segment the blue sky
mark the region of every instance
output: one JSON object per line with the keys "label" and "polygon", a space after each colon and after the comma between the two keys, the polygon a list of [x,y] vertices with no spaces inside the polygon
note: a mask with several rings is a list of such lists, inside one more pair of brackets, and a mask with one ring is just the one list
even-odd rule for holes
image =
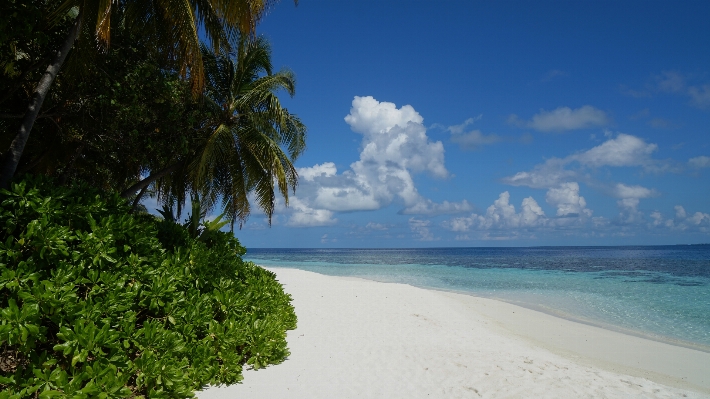
{"label": "blue sky", "polygon": [[288,208],[281,204],[270,228],[261,214],[254,213],[236,236],[248,247],[394,247],[681,244],[710,242],[710,6],[710,2],[500,1],[423,1],[301,0],[297,8],[287,0],[278,3],[257,30],[271,40],[274,64],[294,70],[298,81],[296,96],[282,101],[308,125],[308,150],[296,163],[302,178]]}

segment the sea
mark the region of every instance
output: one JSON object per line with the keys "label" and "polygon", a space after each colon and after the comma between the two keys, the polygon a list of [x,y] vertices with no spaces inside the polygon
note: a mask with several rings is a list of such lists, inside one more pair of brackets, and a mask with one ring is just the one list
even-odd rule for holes
{"label": "sea", "polygon": [[255,248],[249,250],[244,259],[263,266],[295,268],[335,276],[348,276],[383,282],[401,283],[423,288],[455,292],[501,300],[575,321],[685,347],[710,352],[710,244],[700,245],[580,247],[433,248],[391,249],[277,249]]}

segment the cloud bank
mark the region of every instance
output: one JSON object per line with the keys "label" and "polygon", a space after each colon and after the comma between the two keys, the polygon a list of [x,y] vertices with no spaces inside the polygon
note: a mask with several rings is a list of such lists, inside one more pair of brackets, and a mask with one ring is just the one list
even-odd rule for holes
{"label": "cloud bank", "polygon": [[652,154],[658,150],[657,144],[647,143],[642,139],[631,135],[621,133],[599,145],[588,150],[570,155],[564,158],[550,158],[543,163],[535,166],[532,170],[519,172],[512,176],[503,178],[503,183],[515,186],[525,186],[533,188],[550,188],[568,181],[586,179],[584,170],[590,168],[613,167],[641,167],[648,171],[656,172],[668,169],[668,165],[661,161],[653,159]]}

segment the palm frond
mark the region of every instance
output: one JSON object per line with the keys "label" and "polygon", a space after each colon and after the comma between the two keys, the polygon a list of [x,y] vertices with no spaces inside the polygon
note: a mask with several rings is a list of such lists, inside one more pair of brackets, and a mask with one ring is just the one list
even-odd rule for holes
{"label": "palm frond", "polygon": [[98,0],[98,4],[96,16],[97,16],[95,34],[98,40],[104,47],[108,48],[110,45],[111,21],[111,15],[113,0]]}
{"label": "palm frond", "polygon": [[293,162],[305,149],[306,128],[300,120],[281,105],[277,94],[282,90],[293,96],[295,92],[295,75],[286,69],[273,74],[268,42],[260,37],[241,35],[234,54],[217,54],[203,44],[200,49],[205,73],[206,86],[204,92],[203,108],[209,116],[200,129],[194,157],[187,165],[187,176],[184,181],[174,178],[158,189],[184,199],[188,192],[198,194],[203,209],[210,209],[221,203],[223,216],[233,225],[239,221],[240,228],[252,211],[249,198],[265,213],[270,223],[275,209],[277,191],[288,205],[289,191],[295,192],[299,176]]}

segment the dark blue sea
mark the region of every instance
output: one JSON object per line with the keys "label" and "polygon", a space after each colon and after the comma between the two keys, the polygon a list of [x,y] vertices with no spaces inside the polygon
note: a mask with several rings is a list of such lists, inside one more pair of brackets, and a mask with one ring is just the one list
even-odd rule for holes
{"label": "dark blue sea", "polygon": [[296,268],[336,276],[353,276],[377,281],[403,283],[424,288],[443,290],[499,299],[577,321],[710,352],[710,245],[684,246],[565,247],[473,248],[369,249],[250,249],[245,258],[263,266]]}

